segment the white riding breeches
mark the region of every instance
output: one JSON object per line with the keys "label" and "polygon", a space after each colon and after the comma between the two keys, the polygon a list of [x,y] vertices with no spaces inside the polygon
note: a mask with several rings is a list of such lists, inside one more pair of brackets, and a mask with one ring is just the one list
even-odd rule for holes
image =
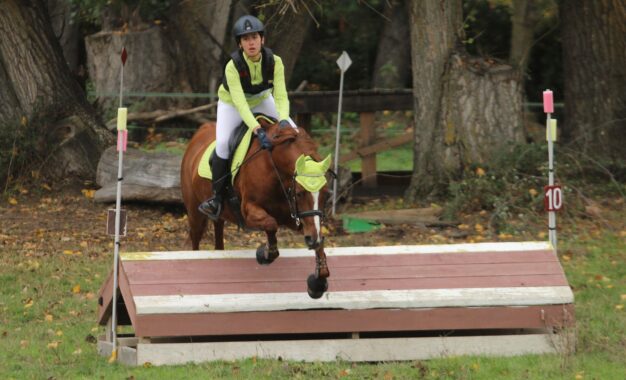
{"label": "white riding breeches", "polygon": [[[234,106],[222,101],[218,101],[217,110],[216,133],[216,152],[219,157],[227,160],[230,156],[229,145],[228,147],[229,140],[234,131],[243,121],[238,111]],[[258,105],[250,110],[254,113],[261,113],[277,119],[278,115],[275,104],[274,99],[271,94]],[[293,128],[297,128],[292,118],[287,118]]]}

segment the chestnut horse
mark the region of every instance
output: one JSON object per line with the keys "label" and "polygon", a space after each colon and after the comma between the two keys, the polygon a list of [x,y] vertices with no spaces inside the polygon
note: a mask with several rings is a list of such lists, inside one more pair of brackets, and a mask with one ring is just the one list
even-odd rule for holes
{"label": "chestnut horse", "polygon": [[[273,124],[260,117],[259,121],[274,145],[272,150],[262,150],[258,139],[253,138],[247,154],[232,184],[232,191],[240,200],[240,212],[228,201],[230,194],[225,197],[222,213],[218,221],[213,222],[214,232],[214,245],[216,250],[224,249],[223,233],[225,221],[241,224],[241,216],[245,228],[264,230],[267,236],[267,243],[257,247],[257,261],[261,264],[271,264],[279,255],[276,234],[279,226],[285,226],[291,229],[303,232],[307,247],[315,251],[316,261],[315,273],[307,278],[308,292],[312,298],[320,298],[328,288],[327,279],[329,272],[325,256],[321,226],[323,215],[322,209],[328,192],[325,184],[319,191],[309,192],[296,179],[296,162],[301,155],[309,156],[313,165],[321,160],[314,142],[304,129],[298,129],[299,133],[291,127],[281,128],[277,123]],[[193,250],[198,250],[200,241],[206,230],[209,219],[197,210],[198,205],[212,195],[211,181],[198,175],[198,168],[204,152],[216,137],[215,124],[205,124],[195,134],[190,141],[183,157],[181,168],[181,190],[188,217],[189,235]]]}

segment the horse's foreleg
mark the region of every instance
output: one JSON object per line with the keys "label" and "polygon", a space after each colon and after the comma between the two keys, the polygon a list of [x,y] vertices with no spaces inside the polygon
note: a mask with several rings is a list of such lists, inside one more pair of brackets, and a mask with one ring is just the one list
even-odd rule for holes
{"label": "horse's foreleg", "polygon": [[264,230],[266,232],[267,240],[267,244],[260,246],[257,250],[257,261],[261,264],[268,264],[274,261],[279,255],[277,244],[276,234],[278,227],[276,220],[272,217],[262,208],[248,202],[244,207],[244,217],[247,226]]}
{"label": "horse's foreleg", "polygon": [[199,212],[196,208],[191,208],[188,212],[189,236],[193,250],[199,250],[199,245],[202,238],[206,230],[207,226],[207,218]]}
{"label": "horse's foreleg", "polygon": [[316,267],[315,276],[318,278],[326,278],[330,276],[330,273],[327,264],[326,255],[323,246],[319,246],[315,251],[316,257]]}
{"label": "horse's foreleg", "polygon": [[218,220],[213,222],[214,230],[214,249],[217,250],[224,250],[224,221],[221,219]]}

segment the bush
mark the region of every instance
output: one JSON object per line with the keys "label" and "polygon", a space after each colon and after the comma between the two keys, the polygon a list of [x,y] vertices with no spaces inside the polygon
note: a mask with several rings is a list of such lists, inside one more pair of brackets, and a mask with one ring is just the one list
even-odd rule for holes
{"label": "bush", "polygon": [[[484,210],[491,212],[491,226],[496,233],[507,228],[511,219],[515,217],[522,217],[526,215],[543,213],[543,189],[548,183],[548,162],[547,143],[515,145],[511,150],[497,154],[494,160],[488,165],[475,165],[467,169],[462,180],[451,182],[448,189],[450,200],[444,209],[445,214],[449,219],[462,212],[474,212]],[[620,162],[602,163],[571,148],[555,146],[555,183],[562,185],[565,207],[559,212],[564,216],[585,216],[590,197],[605,199],[611,197],[625,197],[626,188],[621,181],[621,173],[625,173],[626,163]]]}

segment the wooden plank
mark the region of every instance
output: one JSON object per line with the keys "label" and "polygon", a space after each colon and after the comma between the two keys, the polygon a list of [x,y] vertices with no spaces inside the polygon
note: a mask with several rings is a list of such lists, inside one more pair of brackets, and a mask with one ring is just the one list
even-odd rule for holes
{"label": "wooden plank", "polygon": [[[360,132],[359,147],[369,147],[376,139],[376,134],[374,122],[375,122],[375,112],[360,112]],[[362,184],[364,187],[371,188],[376,187],[377,184],[376,153],[370,153],[363,156],[361,164],[362,180]]]}
{"label": "wooden plank", "polygon": [[[329,291],[359,291],[383,289],[391,290],[408,289],[466,288],[507,287],[567,286],[567,281],[562,273],[553,275],[490,276],[478,277],[457,277],[398,279],[386,279],[346,280],[339,278],[330,278],[329,283]],[[301,278],[295,281],[237,282],[235,278],[232,282],[222,282],[182,284],[178,283],[170,284],[148,284],[132,285],[132,292],[134,296],[164,295],[192,295],[242,293],[253,293],[257,294],[287,292],[306,292],[305,278]]]}
{"label": "wooden plank", "polygon": [[[460,277],[468,278],[476,276],[483,277],[495,274],[500,276],[539,275],[553,275],[561,273],[561,266],[555,262],[534,262],[531,263],[471,264],[372,266],[334,267],[329,263],[334,278],[346,280],[353,280],[366,281],[373,279],[394,279],[398,280],[415,278]],[[257,266],[247,270],[240,268],[225,268],[215,265],[199,265],[207,262],[199,262],[197,266],[171,264],[167,271],[144,270],[127,271],[130,277],[129,285],[142,284],[176,284],[230,282],[234,279],[238,282],[251,282],[262,283],[270,281],[274,282],[303,281],[313,270],[313,265],[293,267],[287,265],[268,268]],[[283,267],[290,270],[279,270]]]}
{"label": "wooden plank", "polygon": [[[452,253],[514,252],[544,250],[554,251],[549,242],[489,242],[487,243],[470,243],[435,245],[410,245],[355,247],[326,247],[325,250],[328,256],[380,255],[411,254],[447,254]],[[119,255],[123,261],[159,260],[208,259],[256,258],[255,250],[248,249],[246,250],[212,251],[177,251],[155,252],[123,252]],[[282,248],[280,257],[311,257],[312,252],[307,249]]]}
{"label": "wooden plank", "polygon": [[253,357],[264,359],[276,359],[300,361],[322,361],[331,362],[342,360],[354,362],[365,361],[383,361],[418,360],[465,355],[508,356],[535,354],[557,353],[557,347],[566,345],[563,338],[557,335],[537,334],[523,335],[403,338],[361,339],[331,339],[313,340],[189,343],[139,344],[137,348],[137,365],[148,363],[153,365],[182,364],[191,362],[198,363],[217,360],[238,360]]}
{"label": "wooden plank", "polygon": [[[445,255],[439,254],[413,254],[377,255],[328,256],[328,261],[334,268],[349,267],[420,265],[486,264],[493,264],[547,262],[558,263],[558,259],[552,251],[531,251],[527,252],[495,252],[452,254]],[[137,272],[166,271],[171,268],[179,266],[186,267],[199,267],[221,268],[225,270],[238,270],[244,272],[261,268],[265,271],[292,269],[296,268],[309,270],[314,259],[314,253],[307,257],[286,257],[280,256],[272,265],[259,267],[253,258],[238,259],[190,261],[185,259],[175,260],[124,261],[124,269],[130,273]]]}
{"label": "wooden plank", "polygon": [[159,314],[139,315],[134,333],[138,336],[210,336],[282,334],[325,333],[380,332],[455,330],[463,330],[565,327],[574,326],[574,306],[569,304],[516,307],[485,307],[463,308],[339,310],[315,310],[259,312],[187,314]]}
{"label": "wooden plank", "polygon": [[419,289],[337,292],[327,292],[321,299],[313,300],[305,292],[268,294],[262,298],[257,294],[226,294],[151,296],[137,296],[133,298],[137,314],[228,313],[239,312],[319,309],[348,309],[397,308],[402,309],[444,307],[516,306],[566,304],[573,302],[573,294],[568,286],[551,287],[485,288],[432,289]]}

